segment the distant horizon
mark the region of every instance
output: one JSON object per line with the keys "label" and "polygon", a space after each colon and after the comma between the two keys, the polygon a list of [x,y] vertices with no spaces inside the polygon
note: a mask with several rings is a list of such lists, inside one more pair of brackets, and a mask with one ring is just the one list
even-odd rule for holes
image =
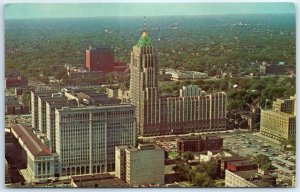
{"label": "distant horizon", "polygon": [[255,15],[286,14],[295,14],[295,3],[279,2],[245,2],[236,3],[232,2],[228,3],[196,3],[192,2],[190,3],[14,3],[6,4],[4,8],[4,16],[5,20],[12,19],[33,19],[78,18],[88,18],[111,17],[140,17],[144,16],[148,17],[169,16],[206,16],[229,15]]}
{"label": "distant horizon", "polygon": [[[292,13],[248,13],[240,14],[242,13],[237,13],[235,14],[225,14],[201,15],[168,15],[150,16],[146,16],[146,18],[163,17],[202,17],[219,16],[223,16],[246,15],[296,15]],[[106,18],[121,18],[119,17],[127,18],[133,17],[131,18],[142,18],[145,16],[95,16],[93,17],[54,17],[34,18],[8,18],[4,20],[30,20],[49,19],[81,19]]]}

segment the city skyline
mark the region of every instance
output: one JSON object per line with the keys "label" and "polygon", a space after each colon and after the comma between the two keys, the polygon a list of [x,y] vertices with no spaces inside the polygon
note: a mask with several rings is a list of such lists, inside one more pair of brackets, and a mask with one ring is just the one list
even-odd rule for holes
{"label": "city skyline", "polygon": [[[117,187],[218,187],[295,187],[296,177],[296,23],[295,14],[285,14],[292,10],[283,5],[296,5],[289,3],[268,3],[268,7],[264,7],[267,3],[228,3],[222,8],[223,3],[108,4],[43,4],[49,7],[43,10],[41,4],[19,4],[20,13],[14,13],[15,18],[39,18],[46,17],[63,19],[5,19],[5,188],[30,187],[90,187],[94,188]],[[7,16],[17,10],[14,3],[5,7]],[[227,11],[232,15],[225,15]]]}
{"label": "city skyline", "polygon": [[149,3],[105,3],[100,3],[29,3],[7,4],[5,5],[4,14],[5,19],[27,19],[50,18],[82,18],[114,16],[161,16],[202,15],[216,15],[239,14],[295,14],[295,4],[286,2],[253,2],[249,3],[245,2],[231,3],[220,3],[212,2],[214,3],[200,2],[187,2]]}

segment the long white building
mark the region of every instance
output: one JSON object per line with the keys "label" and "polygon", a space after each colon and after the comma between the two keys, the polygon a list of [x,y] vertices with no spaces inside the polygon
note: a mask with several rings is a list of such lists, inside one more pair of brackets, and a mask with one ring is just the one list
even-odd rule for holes
{"label": "long white building", "polygon": [[136,141],[136,124],[134,106],[130,105],[117,105],[115,106],[87,107],[71,108],[65,107],[55,110],[55,116],[56,152],[59,157],[59,165],[60,175],[77,175],[99,173],[114,171],[115,165],[115,146],[122,145],[135,145]]}

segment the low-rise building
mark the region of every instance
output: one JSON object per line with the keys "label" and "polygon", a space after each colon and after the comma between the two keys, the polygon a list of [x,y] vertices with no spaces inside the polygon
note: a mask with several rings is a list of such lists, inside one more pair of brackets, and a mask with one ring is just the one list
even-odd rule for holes
{"label": "low-rise building", "polygon": [[215,151],[207,151],[207,153],[205,154],[200,154],[199,158],[200,162],[207,162],[211,160],[212,159],[218,159],[222,157],[230,157],[233,155],[225,151],[221,150],[217,150]]}
{"label": "low-rise building", "polygon": [[106,91],[108,98],[113,98],[118,99],[118,89],[120,88],[116,87],[106,87]]}
{"label": "low-rise building", "polygon": [[5,79],[5,88],[20,87],[24,87],[28,86],[28,79],[24,76],[15,76],[11,75],[13,76],[7,76]]}
{"label": "low-rise building", "polygon": [[14,99],[16,100],[12,100],[6,101],[5,106],[5,114],[7,115],[14,114],[12,115],[21,114],[29,114],[29,107],[28,105],[20,104],[18,100]]}
{"label": "low-rise building", "polygon": [[29,128],[21,125],[14,125],[10,128],[12,133],[22,147],[27,153],[27,169],[32,179],[31,181],[34,182],[44,181],[50,178],[54,178],[58,171],[58,155],[50,153],[50,151],[39,139]]}
{"label": "low-rise building", "polygon": [[257,170],[258,168],[258,164],[257,164],[253,162],[249,161],[245,160],[247,161],[240,161],[228,162],[227,165],[227,170],[229,170],[233,172],[240,171],[253,170]]}
{"label": "low-rise building", "polygon": [[218,150],[222,148],[223,144],[223,140],[221,137],[215,136],[206,135],[202,136],[187,138],[181,138],[177,140],[177,152],[179,153],[188,152],[186,151],[194,152],[198,152],[210,150]]}
{"label": "low-rise building", "polygon": [[259,174],[257,170],[239,171],[233,172],[229,170],[226,170],[225,173],[225,186],[228,187],[275,187],[276,185],[276,178],[269,175],[265,175]]}
{"label": "low-rise building", "polygon": [[128,187],[128,186],[125,181],[122,180],[109,174],[110,173],[107,173],[103,174],[88,175],[80,176],[71,176],[71,184],[73,187],[86,188],[121,188]]}
{"label": "low-rise building", "polygon": [[169,74],[173,80],[178,80],[195,79],[203,79],[208,78],[208,74],[200,72],[194,71],[187,71],[179,70],[168,68],[166,69],[165,70],[165,74]]}
{"label": "low-rise building", "polygon": [[228,163],[233,162],[244,161],[248,160],[244,157],[238,156],[226,156],[228,157],[224,156],[226,157],[221,157],[218,159],[218,163],[220,166],[220,177],[223,178],[224,178],[225,174],[225,170],[227,169],[228,165]]}
{"label": "low-rise building", "polygon": [[279,64],[263,64],[265,65],[260,65],[259,70],[261,75],[265,75],[282,74],[295,74],[295,65]]}

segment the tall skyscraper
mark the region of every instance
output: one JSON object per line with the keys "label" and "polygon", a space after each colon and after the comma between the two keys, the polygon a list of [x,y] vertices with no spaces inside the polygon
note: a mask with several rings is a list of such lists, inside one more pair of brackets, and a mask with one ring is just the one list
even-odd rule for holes
{"label": "tall skyscraper", "polygon": [[131,69],[130,85],[131,99],[131,103],[136,107],[137,125],[138,134],[145,136],[169,134],[176,134],[192,132],[210,131],[217,130],[223,130],[226,128],[227,96],[225,92],[220,92],[209,94],[202,94],[201,89],[197,86],[191,86],[183,87],[179,97],[160,97],[158,74],[158,67],[157,56],[150,38],[146,29],[144,26],[144,30],[136,45],[134,45],[131,54],[130,71]]}
{"label": "tall skyscraper", "polygon": [[131,72],[130,84],[131,98],[132,104],[136,107],[137,125],[139,133],[145,135],[148,129],[155,129],[159,122],[160,118],[159,93],[158,70],[157,57],[150,39],[146,30],[145,30],[137,43],[133,48],[131,55],[131,62],[130,66]]}

